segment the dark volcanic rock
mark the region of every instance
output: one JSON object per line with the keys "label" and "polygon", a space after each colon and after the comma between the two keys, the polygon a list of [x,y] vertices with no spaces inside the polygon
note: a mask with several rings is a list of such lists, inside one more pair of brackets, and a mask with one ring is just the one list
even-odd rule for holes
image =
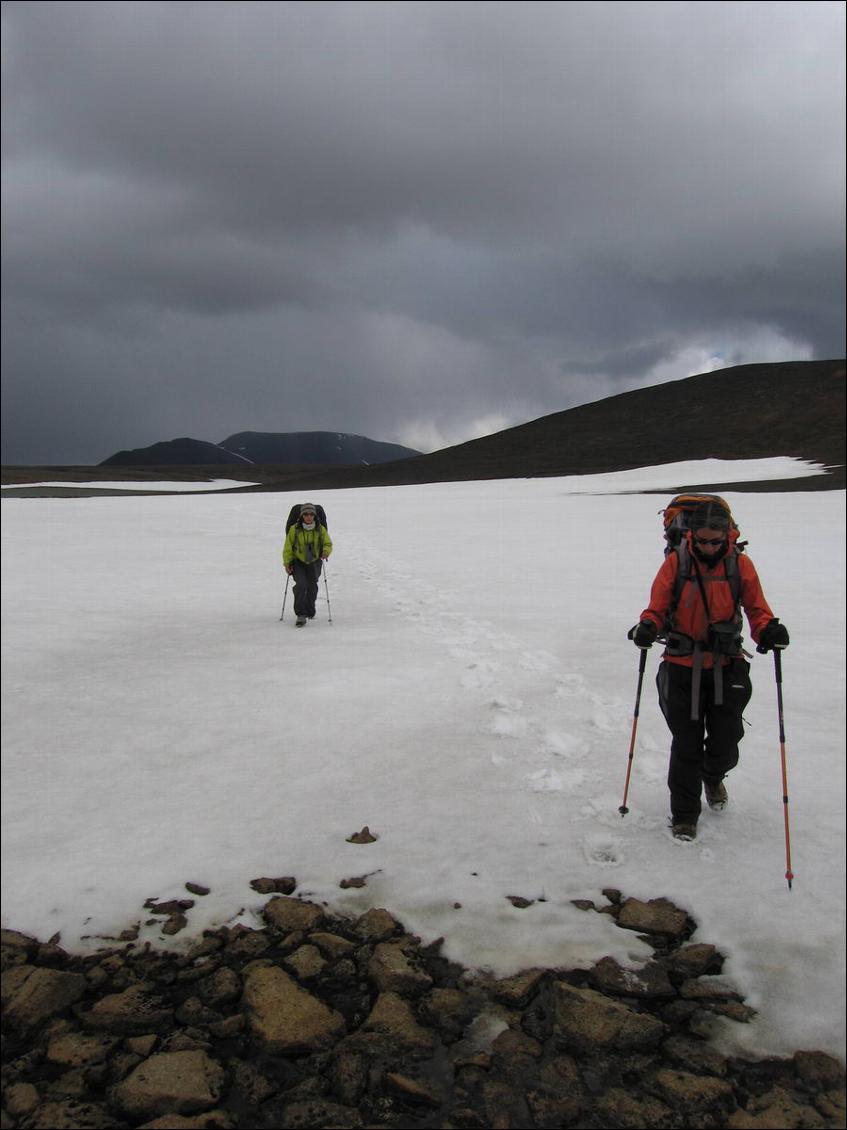
{"label": "dark volcanic rock", "polygon": [[15,967],[3,976],[2,998],[4,1010],[4,1023],[25,1034],[30,1034],[42,1026],[48,1019],[62,1012],[82,998],[87,987],[85,979],[80,974],[29,965]]}
{"label": "dark volcanic rock", "polygon": [[621,896],[617,904],[639,920],[644,912],[662,956],[635,971],[603,958],[591,970],[531,969],[499,981],[484,973],[471,976],[436,953],[440,942],[423,947],[387,910],[375,907],[356,919],[335,918],[322,907],[284,896],[270,899],[265,930],[220,927],[180,954],[132,946],[81,957],[6,930],[2,935],[3,995],[12,1013],[3,1017],[3,1129],[148,1127],[247,1130],[277,1127],[530,1127],[729,1127],[843,1127],[845,1106],[843,1065],[820,1051],[802,1049],[793,1058],[750,1061],[724,1057],[702,1035],[704,1009],[746,1008],[738,991],[716,976],[722,960],[708,943],[684,943],[695,923],[665,899],[638,904]]}
{"label": "dark volcanic rock", "polygon": [[690,930],[688,918],[685,911],[681,910],[665,899],[656,899],[646,902],[632,898],[624,900],[616,917],[619,927],[681,940]]}
{"label": "dark volcanic rock", "polygon": [[170,1113],[187,1114],[208,1110],[215,1106],[223,1088],[225,1075],[221,1066],[202,1050],[154,1054],[135,1069],[112,1093],[113,1102],[122,1113],[135,1119],[150,1118]]}
{"label": "dark volcanic rock", "polygon": [[593,968],[590,975],[591,983],[594,988],[609,994],[656,1000],[675,998],[676,991],[670,981],[665,967],[657,962],[651,962],[636,971],[623,968],[613,958],[603,957]]}
{"label": "dark volcanic rock", "polygon": [[89,1029],[127,1036],[158,1032],[168,1027],[172,1017],[172,1008],[159,994],[156,987],[149,983],[139,982],[119,993],[106,995],[99,998],[91,1009],[80,1014],[84,1024]]}
{"label": "dark volcanic rock", "polygon": [[329,1047],[344,1034],[344,1021],[342,1016],[298,984],[297,980],[275,965],[256,962],[246,970],[243,1004],[250,1030],[256,1043],[268,1053],[281,1054],[309,1052]]}
{"label": "dark volcanic rock", "polygon": [[277,893],[285,895],[289,895],[293,894],[297,886],[297,882],[296,878],[289,876],[284,877],[272,878],[264,877],[258,878],[251,881],[250,885],[252,889],[261,894]]}
{"label": "dark volcanic rock", "polygon": [[299,931],[313,929],[319,925],[324,916],[323,909],[316,904],[284,896],[280,896],[269,901],[264,908],[263,915],[266,921],[278,930],[285,932]]}

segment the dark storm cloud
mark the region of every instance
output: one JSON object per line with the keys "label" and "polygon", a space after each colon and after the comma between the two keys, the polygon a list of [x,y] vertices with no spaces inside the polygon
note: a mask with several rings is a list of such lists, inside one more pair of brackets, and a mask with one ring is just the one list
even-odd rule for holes
{"label": "dark storm cloud", "polygon": [[216,441],[237,430],[343,429],[430,448],[628,388],[742,361],[843,355],[844,9],[835,3],[76,3],[4,3],[4,462],[98,461],[114,451],[184,434]]}

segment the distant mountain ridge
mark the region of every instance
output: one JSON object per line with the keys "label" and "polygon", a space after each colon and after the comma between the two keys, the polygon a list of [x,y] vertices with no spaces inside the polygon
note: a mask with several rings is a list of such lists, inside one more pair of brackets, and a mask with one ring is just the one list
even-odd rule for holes
{"label": "distant mountain ridge", "polygon": [[[73,485],[96,479],[183,480],[220,477],[222,462],[227,464],[226,476],[246,483],[239,491],[287,491],[312,494],[324,489],[593,474],[680,462],[687,463],[711,459],[734,460],[788,456],[825,466],[827,474],[764,481],[714,484],[703,481],[680,481],[677,489],[745,490],[749,491],[845,489],[845,360],[830,360],[755,364],[726,368],[634,390],[568,409],[457,446],[387,462],[310,465],[287,463],[249,463],[241,453],[213,444],[191,448],[189,462],[171,463],[162,447],[153,444],[151,461],[139,464],[136,453],[119,453],[130,461],[98,467],[3,467],[4,486],[37,482],[41,476]],[[240,436],[261,437],[266,433],[239,433],[224,441],[244,447]],[[203,441],[183,440],[171,443],[197,445]],[[197,455],[206,455],[206,463],[195,462]],[[322,433],[340,439],[339,433]]]}
{"label": "distant mountain ridge", "polygon": [[334,467],[355,465],[365,466],[417,457],[421,452],[396,444],[377,441],[361,436],[335,432],[300,432],[288,433],[243,432],[234,434],[218,444],[186,437],[157,443],[144,448],[120,451],[101,462],[98,466],[163,466],[250,465],[257,464]]}
{"label": "distant mountain ridge", "polygon": [[143,448],[120,451],[101,462],[98,466],[109,467],[134,466],[186,466],[214,464],[248,466],[251,461],[210,442],[197,440],[187,437],[161,442]]}
{"label": "distant mountain ridge", "polygon": [[253,463],[341,466],[356,464],[368,465],[395,461],[419,456],[421,452],[401,445],[373,440],[366,437],[344,433],[318,431],[313,432],[273,433],[247,431],[232,435],[218,444],[221,448],[244,457]]}
{"label": "distant mountain ridge", "polygon": [[[627,392],[545,416],[484,437],[405,461],[364,468],[351,468],[339,475],[328,470],[291,476],[280,489],[318,489],[456,481],[596,474],[662,464],[713,459],[733,460],[788,456],[825,465],[831,473],[796,481],[797,489],[843,489],[845,485],[845,360],[829,360],[754,364],[731,367]],[[274,489],[269,481],[261,489]]]}

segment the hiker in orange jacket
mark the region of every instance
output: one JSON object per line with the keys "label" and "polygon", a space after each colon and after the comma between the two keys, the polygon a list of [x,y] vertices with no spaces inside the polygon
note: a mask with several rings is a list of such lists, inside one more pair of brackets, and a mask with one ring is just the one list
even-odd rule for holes
{"label": "hiker in orange jacket", "polygon": [[737,529],[731,526],[727,510],[713,502],[706,502],[692,514],[688,531],[678,550],[667,556],[652,585],[649,605],[628,635],[639,648],[650,648],[661,631],[667,643],[657,677],[659,703],[672,735],[668,780],[673,835],[680,839],[695,839],[701,807],[701,788],[711,809],[722,810],[729,800],[723,778],[739,762],[738,744],[744,734],[742,714],[752,694],[748,663],[742,645],[740,607],[745,611],[753,638],[761,652],[788,646],[789,634],[770,609],[752,560],[736,550]]}

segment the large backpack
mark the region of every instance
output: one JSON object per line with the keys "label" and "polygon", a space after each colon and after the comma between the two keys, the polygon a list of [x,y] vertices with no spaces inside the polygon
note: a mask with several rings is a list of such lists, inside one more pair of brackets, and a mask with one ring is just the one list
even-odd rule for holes
{"label": "large backpack", "polygon": [[730,548],[724,560],[727,579],[734,599],[738,617],[741,585],[737,559],[738,555],[744,551],[747,543],[738,541],[739,528],[733,518],[729,504],[719,496],[710,494],[685,493],[675,496],[665,508],[659,511],[663,518],[666,557],[675,552],[679,560],[672,601],[666,622],[665,633],[673,628],[673,619],[685,585],[692,577],[692,565],[686,535],[691,528],[690,521],[693,514],[703,503],[713,503],[725,511],[729,525],[730,537]]}
{"label": "large backpack", "polygon": [[[286,534],[290,531],[291,527],[299,521],[300,510],[303,504],[295,504],[290,511],[286,523]],[[316,517],[320,525],[328,529],[327,521],[324,507],[317,503],[315,506]]]}
{"label": "large backpack", "polygon": [[[326,515],[323,506],[315,503],[314,507],[319,531],[319,554],[322,555],[324,544],[324,536],[322,530],[328,529]],[[300,521],[300,511],[303,504],[295,504],[290,511],[286,523],[286,538],[293,526],[299,526],[302,530],[302,524]],[[296,544],[297,536],[295,533],[294,541]],[[312,552],[307,549],[307,552]]]}
{"label": "large backpack", "polygon": [[[706,613],[709,618],[709,641],[713,655],[714,700],[716,705],[723,704],[723,679],[720,655],[746,654],[742,647],[741,582],[738,560],[747,543],[738,541],[739,529],[733,518],[728,503],[717,495],[685,493],[675,496],[662,511],[665,535],[665,555],[676,554],[679,560],[672,599],[665,623],[658,636],[665,644],[667,655],[694,655],[691,688],[691,720],[698,720],[703,650],[688,637],[675,630],[675,616],[686,583],[696,583],[699,587]],[[713,622],[703,582],[698,569],[693,566],[687,535],[692,528],[691,521],[694,512],[705,503],[711,503],[725,512],[728,522],[728,551],[723,559],[726,577],[729,584],[735,607],[733,619],[718,623]]]}
{"label": "large backpack", "polygon": [[730,529],[738,532],[738,527],[733,519],[729,504],[719,496],[708,494],[685,493],[675,496],[664,510],[658,512],[663,516],[665,542],[665,556],[669,555],[684,539],[685,535],[690,528],[690,519],[694,512],[704,503],[713,503],[725,511]]}

